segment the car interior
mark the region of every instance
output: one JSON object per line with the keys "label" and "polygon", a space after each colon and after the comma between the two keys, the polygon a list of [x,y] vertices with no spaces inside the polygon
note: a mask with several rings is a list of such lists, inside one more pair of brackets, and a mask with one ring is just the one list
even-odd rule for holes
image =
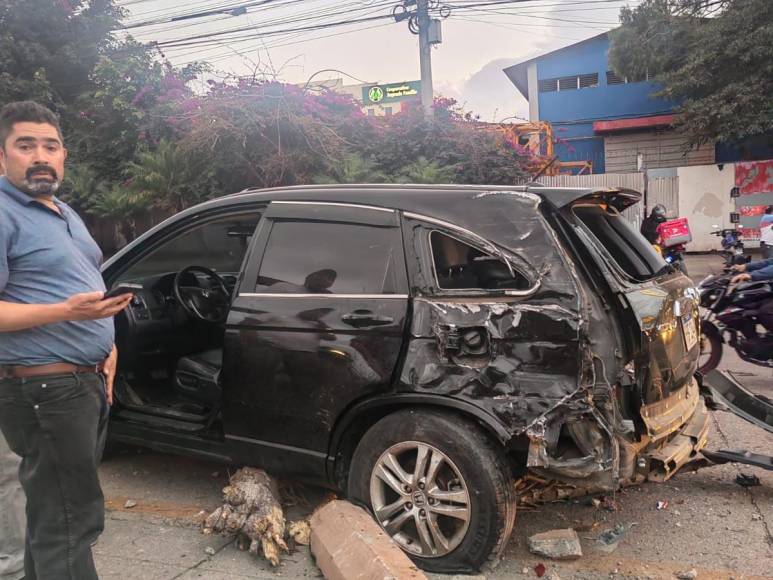
{"label": "car interior", "polygon": [[213,220],[185,230],[173,238],[163,240],[121,273],[114,283],[127,282],[141,284],[144,288],[135,295],[129,307],[116,318],[116,341],[119,351],[119,368],[114,387],[115,396],[122,406],[121,413],[141,421],[143,416],[151,416],[154,423],[172,420],[176,428],[187,424],[186,430],[195,431],[207,428],[216,420],[220,408],[224,329],[230,303],[250,240],[260,218],[259,214],[252,213]]}
{"label": "car interior", "polygon": [[438,231],[431,231],[430,236],[436,279],[439,288],[452,290],[473,289],[496,290],[527,290],[531,285],[529,280],[518,272],[512,272],[500,258],[488,254],[458,239]]}

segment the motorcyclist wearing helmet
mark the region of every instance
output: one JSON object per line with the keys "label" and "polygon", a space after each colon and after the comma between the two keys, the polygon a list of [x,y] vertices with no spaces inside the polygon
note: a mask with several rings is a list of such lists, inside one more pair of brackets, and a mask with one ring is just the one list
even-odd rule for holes
{"label": "motorcyclist wearing helmet", "polygon": [[661,204],[657,204],[652,208],[650,215],[643,220],[640,230],[643,236],[647,239],[650,244],[656,244],[659,236],[658,231],[658,226],[667,220],[666,214],[667,212],[665,206]]}
{"label": "motorcyclist wearing helmet", "polygon": [[770,258],[733,266],[733,270],[740,273],[735,275],[731,280],[731,284],[735,285],[742,282],[755,281],[773,281],[773,258]]}

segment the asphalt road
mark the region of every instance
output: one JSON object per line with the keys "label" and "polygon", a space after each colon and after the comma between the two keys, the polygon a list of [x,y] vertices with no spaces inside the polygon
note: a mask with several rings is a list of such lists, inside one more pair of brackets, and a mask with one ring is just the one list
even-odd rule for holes
{"label": "asphalt road", "polygon": [[[700,578],[773,578],[773,472],[729,464],[678,475],[665,484],[649,483],[621,491],[613,496],[616,512],[593,506],[587,499],[556,503],[518,512],[516,527],[502,562],[485,576],[490,579],[537,578],[534,567],[543,562],[553,579],[641,578],[673,579],[677,573],[694,569]],[[128,448],[101,465],[101,476],[109,509],[106,530],[94,551],[102,580],[163,580],[201,578],[215,580],[257,578],[300,578],[320,576],[306,547],[287,557],[275,571],[222,538],[202,535],[195,524],[198,512],[216,508],[229,473],[224,466]],[[709,449],[747,449],[758,453],[773,454],[773,436],[728,413],[714,413]],[[525,540],[533,533],[567,527],[578,528],[585,556],[571,563],[554,563],[529,554]],[[773,371],[748,365],[731,354],[724,358],[722,366],[736,373],[736,377],[748,387],[773,399]],[[295,504],[287,510],[290,520],[308,514],[327,493],[323,490],[292,484],[284,490]],[[601,532],[621,523],[628,529],[613,553],[602,552],[596,539]],[[687,266],[696,281],[717,265],[716,257],[691,257]],[[762,485],[746,489],[734,482],[740,472],[758,475]],[[668,501],[668,508],[657,510],[658,501]]]}

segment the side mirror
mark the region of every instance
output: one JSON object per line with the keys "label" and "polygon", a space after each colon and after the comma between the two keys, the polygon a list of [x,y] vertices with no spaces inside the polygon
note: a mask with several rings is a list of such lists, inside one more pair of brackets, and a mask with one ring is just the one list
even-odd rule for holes
{"label": "side mirror", "polygon": [[737,187],[733,187],[730,191],[730,196],[731,198],[735,198],[740,197],[740,188],[736,186]]}

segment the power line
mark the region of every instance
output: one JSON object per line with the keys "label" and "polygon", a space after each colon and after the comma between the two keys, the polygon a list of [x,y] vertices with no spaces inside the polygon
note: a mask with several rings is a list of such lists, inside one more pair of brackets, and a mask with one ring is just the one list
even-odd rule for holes
{"label": "power line", "polygon": [[248,36],[252,35],[265,36],[271,36],[288,32],[305,31],[309,31],[374,21],[392,19],[392,15],[377,15],[351,19],[315,24],[281,30],[271,30],[264,32],[260,32],[256,31],[254,26],[242,27],[230,30],[197,35],[166,41],[157,42],[156,45],[164,47],[179,46],[189,46],[198,42],[210,40],[226,34],[232,34],[242,32],[250,32]]}
{"label": "power line", "polygon": [[158,18],[124,25],[122,29],[126,30],[160,24],[164,24],[181,21],[201,18],[213,15],[229,14],[235,16],[246,13],[247,8],[270,4],[279,0],[254,0],[256,1],[208,10],[173,16],[167,16]]}
{"label": "power line", "polygon": [[[158,34],[173,30],[177,31],[186,28],[195,27],[223,20],[229,20],[234,17],[220,15],[222,17],[202,22],[194,22],[186,24],[177,24],[165,28],[142,31],[135,33],[138,36],[144,36]],[[265,27],[286,24],[292,22],[298,22],[298,18],[294,14],[289,16],[284,16],[271,20],[264,20],[261,24]],[[310,11],[306,10],[302,13],[307,19],[311,16],[327,17],[335,14],[329,12],[330,5]],[[360,0],[343,5],[343,7],[356,6],[360,5]],[[248,12],[247,16],[252,15],[254,12]],[[348,10],[346,11],[337,14],[352,12]],[[265,8],[264,10],[274,7],[276,5]],[[303,0],[294,0],[294,2],[299,2]],[[290,6],[288,4],[282,6]]]}

